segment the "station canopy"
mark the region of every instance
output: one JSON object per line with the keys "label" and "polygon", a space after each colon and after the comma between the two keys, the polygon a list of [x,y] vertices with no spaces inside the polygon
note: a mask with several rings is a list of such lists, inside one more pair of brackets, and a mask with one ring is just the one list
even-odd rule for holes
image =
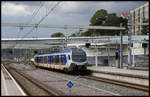
{"label": "station canopy", "polygon": [[[68,36],[67,41],[65,37],[53,38],[3,38],[1,39],[1,43],[2,49],[9,49],[13,48],[20,49],[39,49],[50,48],[56,46],[64,46],[66,42],[69,46],[69,44],[76,45],[76,44],[84,46],[86,42],[87,43],[91,43],[93,45],[99,45],[116,44],[116,43],[120,44],[120,36],[101,36],[99,37],[69,37]],[[148,40],[149,40],[149,36],[132,36],[132,41],[137,42],[142,42],[145,40],[143,39]],[[128,44],[128,36],[123,36],[123,44]]]}

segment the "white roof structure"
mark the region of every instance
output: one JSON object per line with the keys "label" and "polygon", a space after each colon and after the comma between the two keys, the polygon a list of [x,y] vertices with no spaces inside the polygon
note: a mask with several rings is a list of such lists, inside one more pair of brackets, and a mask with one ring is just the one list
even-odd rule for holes
{"label": "white roof structure", "polygon": [[2,23],[2,26],[6,26],[17,27],[32,27],[47,28],[54,28],[69,29],[96,29],[111,30],[124,30],[127,28],[121,27],[107,26],[94,26],[80,25],[58,25],[44,24],[38,24],[40,25],[36,24],[30,24],[16,23]]}
{"label": "white roof structure", "polygon": [[[2,38],[1,41],[2,49],[11,48],[17,48],[22,49],[27,48],[27,49],[31,48],[32,49],[36,49],[49,48],[55,46],[64,46],[66,40],[65,37],[61,37],[59,38]],[[67,40],[68,47],[70,44],[71,46],[79,44],[78,45],[78,46],[82,45],[82,46],[86,43],[91,43],[93,45],[98,45],[115,44],[117,42],[119,45],[120,43],[120,36],[103,36],[99,37],[69,37]],[[149,40],[149,36],[132,36],[132,41],[137,42],[144,42],[144,39]],[[123,44],[128,44],[128,36],[123,36]]]}

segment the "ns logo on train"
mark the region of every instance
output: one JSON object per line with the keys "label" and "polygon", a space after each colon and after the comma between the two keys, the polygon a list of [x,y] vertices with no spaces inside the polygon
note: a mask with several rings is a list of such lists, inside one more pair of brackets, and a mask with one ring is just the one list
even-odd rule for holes
{"label": "ns logo on train", "polygon": [[34,58],[34,62],[36,65],[37,66],[43,67],[56,69],[68,71],[76,71],[80,70],[78,71],[82,70],[80,71],[86,70],[87,58],[86,52],[84,50],[76,48],[72,48],[74,49],[64,50],[66,51],[50,54],[35,55]]}

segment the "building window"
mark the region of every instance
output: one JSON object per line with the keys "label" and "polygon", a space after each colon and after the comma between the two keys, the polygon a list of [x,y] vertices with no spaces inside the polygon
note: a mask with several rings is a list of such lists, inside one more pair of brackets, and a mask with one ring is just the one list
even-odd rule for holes
{"label": "building window", "polygon": [[143,19],[145,16],[145,7],[143,7]]}

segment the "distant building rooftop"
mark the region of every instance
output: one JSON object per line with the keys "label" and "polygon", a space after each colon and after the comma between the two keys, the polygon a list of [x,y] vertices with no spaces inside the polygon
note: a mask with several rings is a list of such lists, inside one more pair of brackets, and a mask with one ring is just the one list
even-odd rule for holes
{"label": "distant building rooftop", "polygon": [[121,17],[128,19],[128,15],[130,14],[127,13],[123,13],[122,12]]}

